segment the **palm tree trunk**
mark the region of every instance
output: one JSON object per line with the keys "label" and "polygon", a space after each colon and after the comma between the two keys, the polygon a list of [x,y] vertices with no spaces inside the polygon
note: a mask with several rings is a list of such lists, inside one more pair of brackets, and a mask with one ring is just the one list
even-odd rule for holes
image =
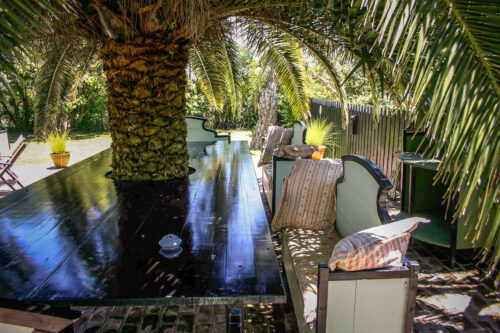
{"label": "palm tree trunk", "polygon": [[252,136],[251,149],[260,150],[264,144],[265,138],[266,140],[267,129],[269,125],[275,125],[277,121],[278,99],[274,73],[271,70],[269,73],[267,86],[260,96],[258,104],[258,120],[256,124],[254,132]]}
{"label": "palm tree trunk", "polygon": [[114,178],[118,180],[165,180],[188,175],[189,160],[186,141],[185,106],[186,65],[188,60],[187,44],[183,41],[170,41],[154,36],[142,36],[125,42],[120,42],[108,39],[101,50],[101,54],[107,76],[109,124],[112,140],[113,157],[112,162]]}

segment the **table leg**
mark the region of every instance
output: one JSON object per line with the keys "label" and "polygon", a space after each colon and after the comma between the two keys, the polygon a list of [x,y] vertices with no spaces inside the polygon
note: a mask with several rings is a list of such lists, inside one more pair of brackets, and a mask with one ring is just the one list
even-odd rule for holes
{"label": "table leg", "polygon": [[408,208],[408,212],[410,216],[413,216],[415,205],[414,200],[415,202],[415,195],[414,197],[415,191],[415,174],[414,167],[410,165],[409,166],[409,189]]}
{"label": "table leg", "polygon": [[453,223],[453,219],[448,217],[447,220],[451,224],[450,239],[450,268],[454,268],[456,261],[456,251],[457,231],[457,222]]}
{"label": "table leg", "polygon": [[404,211],[405,209],[406,195],[406,167],[404,163],[401,163],[401,179],[400,183],[401,189],[400,187],[401,199],[401,211]]}

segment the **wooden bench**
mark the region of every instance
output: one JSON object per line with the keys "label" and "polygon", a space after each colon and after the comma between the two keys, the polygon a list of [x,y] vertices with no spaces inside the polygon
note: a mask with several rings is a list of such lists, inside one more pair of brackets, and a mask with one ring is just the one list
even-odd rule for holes
{"label": "wooden bench", "polygon": [[[290,174],[294,161],[290,159],[273,155],[273,161],[271,165],[262,166],[262,179],[264,191],[273,215],[281,198],[281,195],[284,178]],[[294,132],[290,144],[306,144],[305,140],[307,128],[305,124],[301,121],[296,121],[293,126]]]}
{"label": "wooden bench", "polygon": [[187,126],[187,134],[186,141],[189,142],[217,141],[225,141],[230,142],[230,135],[223,135],[217,134],[216,130],[210,129],[205,127],[206,118],[199,117],[193,116],[186,116],[185,118]]}
{"label": "wooden bench", "polygon": [[418,273],[418,262],[405,260],[405,266],[354,272],[330,271],[327,264],[335,244],[340,239],[362,230],[391,222],[386,206],[386,196],[392,185],[375,164],[363,157],[354,155],[342,156],[343,168],[343,176],[337,181],[336,196],[336,211],[335,232],[330,232],[307,229],[287,228],[283,231],[282,244],[282,252],[284,265],[300,332],[412,332]]}

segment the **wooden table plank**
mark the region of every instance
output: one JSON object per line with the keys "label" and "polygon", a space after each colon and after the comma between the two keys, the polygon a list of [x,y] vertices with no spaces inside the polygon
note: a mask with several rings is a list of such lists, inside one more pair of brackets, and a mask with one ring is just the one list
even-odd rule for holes
{"label": "wooden table plank", "polygon": [[[189,143],[190,163],[197,171],[182,181],[141,184],[116,185],[112,180],[104,178],[104,173],[110,169],[110,151],[104,152],[76,165],[78,171],[64,170],[65,175],[31,185],[24,195],[8,196],[0,201],[0,229],[0,297],[16,299],[91,305],[146,304],[193,304],[273,302],[285,302],[285,296],[281,276],[272,244],[269,229],[247,143],[236,141],[231,143],[219,142],[213,144]],[[167,233],[174,233],[182,237],[182,253],[176,258],[168,259],[161,254],[158,240]]]}

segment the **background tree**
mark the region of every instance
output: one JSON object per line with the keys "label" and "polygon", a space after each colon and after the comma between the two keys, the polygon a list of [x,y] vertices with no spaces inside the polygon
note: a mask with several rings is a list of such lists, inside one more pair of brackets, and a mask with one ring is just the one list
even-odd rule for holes
{"label": "background tree", "polygon": [[251,149],[260,150],[264,143],[267,131],[268,125],[276,125],[278,116],[278,101],[277,88],[275,80],[275,75],[271,69],[266,77],[268,77],[265,89],[262,92],[256,104],[256,108],[258,111],[258,120],[252,135],[252,140],[250,146]]}

